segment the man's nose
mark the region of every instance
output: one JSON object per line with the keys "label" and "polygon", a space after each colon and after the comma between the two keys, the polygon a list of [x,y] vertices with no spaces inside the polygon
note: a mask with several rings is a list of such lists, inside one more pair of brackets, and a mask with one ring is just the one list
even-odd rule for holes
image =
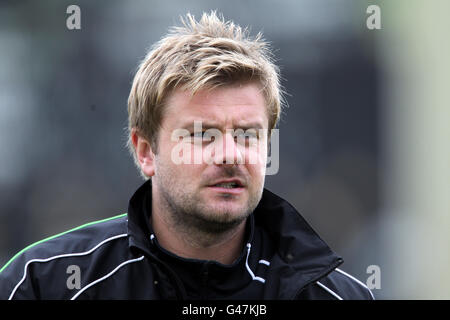
{"label": "man's nose", "polygon": [[219,141],[219,145],[216,146],[216,150],[214,159],[214,163],[220,165],[229,165],[242,164],[244,159],[243,154],[241,148],[235,140],[234,136],[231,132],[226,132],[222,137],[221,141]]}

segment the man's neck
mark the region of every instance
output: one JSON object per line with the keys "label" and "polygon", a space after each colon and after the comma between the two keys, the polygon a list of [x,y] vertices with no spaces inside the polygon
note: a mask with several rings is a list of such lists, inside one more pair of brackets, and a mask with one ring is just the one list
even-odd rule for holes
{"label": "man's neck", "polygon": [[217,261],[223,264],[232,264],[239,256],[243,248],[244,244],[245,231],[246,221],[244,221],[236,227],[224,233],[211,235],[203,233],[198,229],[196,233],[191,230],[186,230],[181,227],[174,224],[161,212],[154,210],[151,216],[151,223],[157,239],[160,245],[167,250],[181,257],[202,260],[210,260]]}

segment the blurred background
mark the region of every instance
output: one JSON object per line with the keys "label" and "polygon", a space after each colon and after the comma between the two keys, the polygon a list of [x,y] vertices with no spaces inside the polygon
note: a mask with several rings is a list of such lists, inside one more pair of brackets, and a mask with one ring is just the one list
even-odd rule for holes
{"label": "blurred background", "polygon": [[[125,147],[127,119],[126,103],[136,67],[151,45],[162,37],[170,26],[179,24],[179,16],[190,12],[199,18],[202,12],[216,9],[229,19],[243,26],[250,26],[253,36],[260,30],[271,43],[280,66],[289,107],[285,109],[280,124],[280,171],[266,178],[266,187],[283,197],[295,206],[321,236],[346,262],[340,267],[365,283],[371,275],[367,268],[374,265],[380,268],[380,288],[372,289],[376,299],[450,299],[450,293],[450,153],[449,62],[450,2],[443,0],[403,0],[391,1],[331,0],[161,1],[75,1],[53,0],[37,1],[1,0],[0,5],[0,266],[29,244],[85,223],[127,212],[129,196],[143,183]],[[68,30],[66,8],[73,3],[81,8],[81,30]],[[369,30],[367,7],[375,4],[381,9],[381,29]]]}

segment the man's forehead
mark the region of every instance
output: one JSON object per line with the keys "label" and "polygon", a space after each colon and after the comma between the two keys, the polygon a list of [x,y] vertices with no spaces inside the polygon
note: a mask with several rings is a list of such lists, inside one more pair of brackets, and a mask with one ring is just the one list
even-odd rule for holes
{"label": "man's forehead", "polygon": [[224,105],[229,105],[230,103],[238,105],[255,104],[265,104],[264,97],[259,85],[255,83],[247,83],[243,84],[228,85],[212,88],[200,89],[194,93],[188,89],[178,88],[172,91],[168,100],[169,104],[177,103],[187,105],[205,106],[215,105],[219,106]]}
{"label": "man's forehead", "polygon": [[249,84],[244,86],[223,87],[211,90],[203,90],[197,91],[193,96],[190,91],[178,89],[173,92],[167,101],[166,110],[166,117],[171,118],[169,122],[174,122],[185,125],[193,124],[196,121],[200,121],[206,126],[214,127],[223,125],[224,122],[228,122],[234,125],[256,127],[265,127],[268,121],[266,104],[263,96],[259,89],[256,85]]}

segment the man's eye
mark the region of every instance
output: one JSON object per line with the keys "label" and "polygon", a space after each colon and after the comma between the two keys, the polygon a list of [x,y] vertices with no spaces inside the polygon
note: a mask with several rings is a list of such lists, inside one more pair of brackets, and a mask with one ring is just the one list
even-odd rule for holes
{"label": "man's eye", "polygon": [[198,139],[200,139],[206,141],[214,141],[214,136],[207,132],[208,131],[203,131],[201,132],[195,132],[191,133],[191,137],[192,137],[197,140]]}
{"label": "man's eye", "polygon": [[237,140],[243,139],[248,140],[258,139],[258,137],[256,133],[248,133],[243,132],[241,133],[237,132],[239,133],[235,133],[234,137],[236,141]]}

